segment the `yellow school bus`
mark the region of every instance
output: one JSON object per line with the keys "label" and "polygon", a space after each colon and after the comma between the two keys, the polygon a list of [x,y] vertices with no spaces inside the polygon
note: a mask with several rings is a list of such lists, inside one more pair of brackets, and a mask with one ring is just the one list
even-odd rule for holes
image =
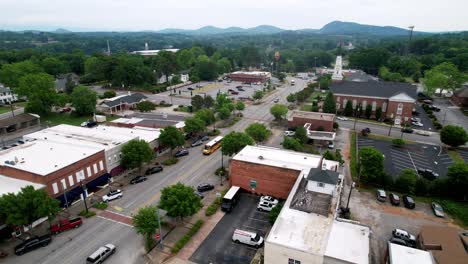
{"label": "yellow school bus", "polygon": [[206,144],[203,150],[203,154],[205,155],[209,155],[216,151],[221,145],[221,143],[223,138],[222,136],[218,136]]}

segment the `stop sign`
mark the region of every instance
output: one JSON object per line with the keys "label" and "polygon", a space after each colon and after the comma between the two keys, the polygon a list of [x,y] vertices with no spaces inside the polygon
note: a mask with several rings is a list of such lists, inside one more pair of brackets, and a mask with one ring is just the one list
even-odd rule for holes
{"label": "stop sign", "polygon": [[160,240],[160,234],[156,233],[158,234],[155,234],[155,238],[156,240]]}

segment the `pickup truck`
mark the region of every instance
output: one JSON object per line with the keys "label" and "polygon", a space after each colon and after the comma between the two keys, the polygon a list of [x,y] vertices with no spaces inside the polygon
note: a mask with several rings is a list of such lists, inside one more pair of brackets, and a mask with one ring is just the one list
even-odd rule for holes
{"label": "pickup truck", "polygon": [[55,234],[59,234],[61,232],[65,231],[69,229],[76,228],[80,227],[82,224],[83,223],[81,218],[78,217],[78,218],[62,220],[58,224],[52,225],[50,229],[51,233]]}

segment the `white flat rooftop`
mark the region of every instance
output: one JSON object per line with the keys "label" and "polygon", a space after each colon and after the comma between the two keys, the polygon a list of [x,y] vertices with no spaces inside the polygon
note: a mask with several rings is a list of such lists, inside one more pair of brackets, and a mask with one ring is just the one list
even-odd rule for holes
{"label": "white flat rooftop", "polygon": [[395,244],[388,242],[389,258],[389,264],[405,264],[409,263],[426,264],[434,264],[436,263],[431,253],[431,252],[403,246]]}
{"label": "white flat rooftop", "polygon": [[34,189],[40,189],[45,187],[45,185],[31,182],[12,178],[6,176],[0,175],[0,197],[3,195],[10,193],[14,193],[15,194],[21,191],[21,188],[23,188],[30,185],[34,187]]}
{"label": "white flat rooftop", "polygon": [[133,118],[119,118],[112,121],[110,122],[114,123],[131,124],[136,124],[144,120],[145,119],[137,118],[131,117]]}
{"label": "white flat rooftop", "polygon": [[316,168],[319,164],[321,156],[298,152],[281,149],[277,148],[262,146],[245,146],[240,152],[235,155],[232,159],[242,161],[258,164],[261,164],[276,167],[286,168],[300,171],[304,169]]}
{"label": "white flat rooftop", "polygon": [[269,72],[259,71],[235,71],[237,72],[233,72],[229,74],[236,74],[253,75],[270,75],[270,73]]}
{"label": "white flat rooftop", "polygon": [[[68,166],[97,153],[103,150],[103,148],[76,144],[69,144],[53,142],[45,140],[36,140],[0,152],[0,165],[10,167],[44,176]],[[9,162],[10,164],[4,163]]]}
{"label": "white flat rooftop", "polygon": [[289,195],[280,213],[265,242],[279,245],[296,250],[302,251],[319,256],[323,256],[327,243],[329,231],[333,223],[333,217],[325,217],[325,216],[313,213],[308,213],[290,208],[292,199],[297,190],[302,177],[304,177],[308,174],[308,170],[304,170],[298,178]]}
{"label": "white flat rooftop", "polygon": [[90,128],[91,131],[96,130],[94,131],[99,131],[105,133],[116,135],[125,136],[135,136],[135,135],[141,140],[143,140],[147,142],[152,142],[158,139],[161,132],[161,130],[156,128],[151,128],[136,126],[132,128],[126,128],[111,126],[96,126],[98,127]]}
{"label": "white flat rooftop", "polygon": [[[329,237],[328,244],[324,255],[336,259],[343,260],[347,263],[365,264],[369,263],[369,235],[370,231],[368,227],[355,224],[337,221],[334,221]],[[406,262],[409,263],[420,263],[418,262]]]}

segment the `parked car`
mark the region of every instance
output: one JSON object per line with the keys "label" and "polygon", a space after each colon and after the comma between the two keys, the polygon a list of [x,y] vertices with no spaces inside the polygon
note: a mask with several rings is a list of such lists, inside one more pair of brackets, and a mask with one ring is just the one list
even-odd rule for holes
{"label": "parked car", "polygon": [[393,237],[388,241],[391,243],[400,245],[408,247],[412,247],[409,243],[402,239],[397,238]]}
{"label": "parked car", "polygon": [[415,204],[414,200],[411,196],[405,195],[403,197],[403,202],[405,207],[410,209],[414,209],[415,208]]}
{"label": "parked car", "polygon": [[90,128],[94,127],[98,125],[97,122],[93,121],[89,120],[91,121],[88,121],[81,123],[81,127],[86,127]]}
{"label": "parked car", "polygon": [[245,91],[245,89],[241,88],[237,88],[238,91]]}
{"label": "parked car", "polygon": [[362,128],[361,134],[364,136],[366,136],[371,133],[371,132],[370,128],[364,128],[363,130]]}
{"label": "parked car", "polygon": [[189,151],[186,149],[182,149],[178,151],[174,154],[174,157],[180,157],[189,155]]}
{"label": "parked car", "polygon": [[210,138],[209,137],[205,135],[205,136],[200,137],[199,139],[203,140],[201,141],[203,142],[208,141]]}
{"label": "parked car", "polygon": [[230,88],[229,87],[228,92],[233,92],[234,90]]}
{"label": "parked car", "polygon": [[46,235],[42,236],[36,236],[32,238],[26,240],[20,244],[16,246],[15,246],[14,250],[16,255],[23,255],[23,254],[38,248],[40,247],[44,247],[46,246],[51,242],[52,238],[50,235]]}
{"label": "parked car", "polygon": [[414,130],[412,128],[408,127],[403,127],[401,130],[402,132],[407,133],[413,133]]}
{"label": "parked car", "polygon": [[412,122],[412,125],[420,127],[421,127],[425,126],[420,122]]}
{"label": "parked car", "polygon": [[429,180],[433,180],[438,178],[439,176],[439,174],[429,169],[419,168],[418,167],[417,171],[419,175]]}
{"label": "parked car", "polygon": [[412,246],[415,246],[416,244],[416,237],[408,232],[402,229],[397,229],[399,228],[392,230],[392,236],[395,238],[401,239],[408,243]]}
{"label": "parked car", "polygon": [[273,204],[265,201],[260,201],[257,207],[257,210],[261,211],[265,211],[270,212],[276,205],[277,204]]}
{"label": "parked car", "polygon": [[383,190],[379,189],[377,191],[377,200],[383,202],[385,202],[387,197],[386,194],[387,193]]}
{"label": "parked car", "polygon": [[277,99],[273,99],[275,100],[272,102],[277,103],[279,102],[279,98],[275,98]]}
{"label": "parked car", "polygon": [[110,192],[102,197],[103,202],[108,202],[113,200],[122,198],[123,194],[121,190],[117,189],[117,190],[110,191]]}
{"label": "parked car", "polygon": [[145,173],[145,175],[149,175],[161,172],[162,170],[163,172],[163,167],[161,166],[157,166],[149,168],[148,168]]}
{"label": "parked car", "polygon": [[263,237],[257,234],[257,233],[236,229],[233,234],[232,239],[235,243],[241,243],[249,245],[258,248],[262,245],[264,241]]}
{"label": "parked car", "polygon": [[130,184],[135,184],[146,181],[148,179],[144,176],[138,176],[134,178],[130,181]]}
{"label": "parked car", "polygon": [[191,91],[195,89],[191,87],[190,87],[189,87],[186,89]]}
{"label": "parked car", "polygon": [[424,104],[432,105],[433,103],[433,101],[429,99],[426,99],[422,101]]}
{"label": "parked car", "polygon": [[212,190],[214,189],[214,185],[206,183],[202,183],[197,186],[197,191],[199,192],[203,192],[207,191]]}
{"label": "parked car", "polygon": [[201,139],[196,139],[198,140],[193,141],[191,145],[191,147],[195,147],[203,144],[203,143]]}
{"label": "parked car", "polygon": [[233,95],[237,95],[240,93],[237,91],[231,91],[230,93]]}
{"label": "parked car", "polygon": [[349,120],[347,117],[340,116],[336,117],[336,118],[341,121],[345,121]]}
{"label": "parked car", "polygon": [[60,109],[59,113],[64,113],[71,112],[71,108],[70,107],[66,107],[61,109]]}
{"label": "parked car", "polygon": [[416,130],[415,133],[419,135],[428,136],[432,135],[431,134],[431,132],[423,130]]}
{"label": "parked car", "polygon": [[260,202],[267,202],[271,204],[275,204],[274,205],[278,204],[279,201],[271,196],[261,196],[260,198]]}
{"label": "parked car", "polygon": [[437,217],[443,217],[441,218],[445,217],[444,211],[443,209],[438,203],[432,202],[431,205],[432,209],[434,213]]}
{"label": "parked car", "polygon": [[236,88],[243,88],[243,86],[239,85],[240,86],[236,86]]}
{"label": "parked car", "polygon": [[328,142],[327,148],[328,146],[329,149],[333,149],[334,147],[334,143],[332,142]]}
{"label": "parked car", "polygon": [[291,131],[287,130],[289,131],[284,131],[284,135],[287,136],[294,136],[295,135],[295,131]]}
{"label": "parked car", "polygon": [[83,223],[81,218],[77,217],[79,218],[61,220],[58,224],[55,224],[50,227],[50,232],[54,234],[58,234],[69,229],[76,228],[80,227],[82,224]]}
{"label": "parked car", "polygon": [[86,259],[86,263],[89,264],[101,263],[105,260],[111,255],[115,253],[116,249],[116,246],[112,244],[107,244],[101,247],[92,254]]}
{"label": "parked car", "polygon": [[194,191],[194,194],[200,197],[200,199],[204,199],[204,195],[201,193],[197,191]]}
{"label": "parked car", "polygon": [[398,195],[394,193],[391,193],[390,196],[390,201],[392,205],[398,206],[400,203],[400,199]]}

